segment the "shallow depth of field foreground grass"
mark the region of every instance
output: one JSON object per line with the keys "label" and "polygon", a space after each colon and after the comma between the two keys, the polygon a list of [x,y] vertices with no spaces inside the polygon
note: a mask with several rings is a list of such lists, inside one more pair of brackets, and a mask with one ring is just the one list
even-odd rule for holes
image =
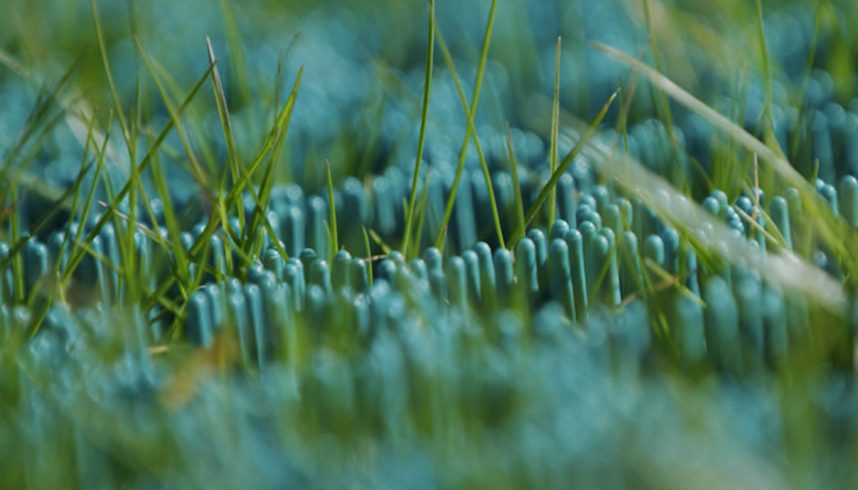
{"label": "shallow depth of field foreground grass", "polygon": [[4,0],[0,12],[0,488],[449,488],[849,488],[858,483],[858,390],[856,386],[858,305],[858,85],[858,12],[848,1],[512,0],[165,1]]}

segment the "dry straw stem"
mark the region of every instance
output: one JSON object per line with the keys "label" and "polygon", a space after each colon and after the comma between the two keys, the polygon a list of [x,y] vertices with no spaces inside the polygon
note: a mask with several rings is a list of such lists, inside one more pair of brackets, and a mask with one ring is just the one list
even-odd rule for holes
{"label": "dry straw stem", "polygon": [[856,269],[856,259],[845,243],[855,243],[856,233],[842,220],[837,218],[817,194],[813,186],[802,177],[785,158],[742,128],[695,97],[662,74],[635,58],[612,47],[599,43],[592,43],[595,48],[626,65],[636,72],[644,76],[655,86],[680,103],[707,120],[710,124],[723,131],[744,148],[769,164],[786,183],[795,187],[799,190],[806,212],[815,219],[809,220],[810,225],[814,227],[824,241],[836,255],[844,260],[845,264],[853,273]]}
{"label": "dry straw stem", "polygon": [[[842,312],[847,303],[847,298],[841,285],[831,276],[785,249],[775,253],[767,252],[731,231],[725,224],[717,220],[690,199],[680,193],[662,178],[649,171],[633,158],[613,147],[608,146],[597,137],[590,140],[583,153],[603,176],[613,181],[630,193],[638,197],[662,218],[686,234],[697,249],[718,255],[736,264],[754,271],[767,281],[787,291],[793,291],[806,295],[832,311]],[[561,137],[574,141],[578,140],[578,132],[565,127]]]}

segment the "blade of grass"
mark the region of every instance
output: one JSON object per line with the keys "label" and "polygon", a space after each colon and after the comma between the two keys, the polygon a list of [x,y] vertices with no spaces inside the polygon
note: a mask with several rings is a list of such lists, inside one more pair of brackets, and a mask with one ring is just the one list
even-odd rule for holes
{"label": "blade of grass", "polygon": [[[247,170],[247,175],[242,174],[242,178],[231,188],[226,198],[219,198],[219,204],[231,203],[238,199],[245,187],[250,185],[249,179],[262,163],[272,149],[276,152],[278,145],[286,138],[303,73],[303,66],[299,71],[291,92],[268,136],[263,142],[262,146]],[[228,226],[225,213],[211,213],[208,222],[191,247],[189,254],[190,260],[196,260],[198,264],[205,264],[210,248],[210,237],[216,232],[219,222]],[[288,256],[276,236],[264,212],[260,212],[261,222],[268,233],[275,248],[284,260],[288,260]],[[172,284],[172,278],[167,278],[153,294],[143,303],[146,309],[157,303],[158,299]],[[202,281],[203,267],[199,267],[197,274],[189,290],[195,289]],[[260,199],[252,190],[251,195],[254,199],[257,211],[265,209],[261,204]],[[248,264],[251,258],[239,246],[237,251]],[[175,322],[171,330],[175,336],[178,331],[178,327]],[[233,237],[228,236],[229,240],[224,241],[232,246]],[[204,254],[201,259],[200,253]]]}
{"label": "blade of grass", "polygon": [[164,104],[171,118],[174,122],[174,126],[178,135],[188,161],[190,171],[194,178],[209,201],[213,200],[211,191],[209,188],[206,176],[201,167],[198,159],[185,129],[166,90],[163,82],[159,74],[160,70],[156,60],[151,56],[142,44],[138,37],[134,38],[136,48],[153,80]]}
{"label": "blade of grass", "polygon": [[330,163],[327,159],[323,162],[325,167],[327,190],[328,194],[329,222],[331,239],[329,255],[330,254],[329,264],[333,264],[333,258],[339,249],[337,224],[336,207],[334,193],[334,189],[331,172]]}
{"label": "blade of grass", "polygon": [[[94,25],[101,58],[113,104],[117,115],[121,130],[129,152],[133,150],[133,145],[127,122],[113,77],[103,33],[96,0],[90,0],[90,7]],[[135,161],[132,154],[131,163]]]}
{"label": "blade of grass", "polygon": [[365,249],[367,265],[368,281],[371,288],[373,283],[372,262],[372,255],[368,232],[366,226],[362,226],[362,231]]}
{"label": "blade of grass", "polygon": [[[516,231],[512,236],[516,236],[518,231],[524,231],[526,227],[523,202],[521,192],[518,174],[518,165],[513,145],[511,129],[507,122],[506,129],[506,145],[513,184],[515,199],[516,217],[518,222]],[[517,244],[511,241],[509,245],[511,249]]]}
{"label": "blade of grass", "polygon": [[[553,98],[551,118],[551,132],[550,137],[549,160],[550,175],[553,175],[557,167],[558,150],[557,143],[559,127],[559,108],[560,104],[559,97],[560,73],[561,47],[562,40],[559,35],[556,41],[555,72]],[[554,223],[556,214],[556,186],[551,187],[548,199],[548,220],[549,226]]]}
{"label": "blade of grass", "polygon": [[505,246],[502,230],[491,180],[488,176],[487,167],[476,130],[474,126],[474,121],[479,101],[492,36],[497,4],[497,0],[493,0],[489,11],[489,15],[483,39],[478,68],[470,105],[467,101],[451,54],[440,30],[436,27],[438,44],[448,69],[453,79],[462,108],[465,113],[467,126],[465,136],[459,151],[456,171],[450,193],[445,207],[445,211],[434,244],[436,248],[443,251],[445,238],[451,217],[464,167],[469,142],[473,138],[484,174],[490,198],[494,223],[499,243]]}
{"label": "blade of grass", "polygon": [[268,221],[266,213],[270,203],[271,193],[275,178],[274,171],[281,154],[290,122],[294,105],[303,75],[303,66],[298,73],[289,97],[286,102],[278,112],[269,135],[274,141],[268,163],[261,180],[261,191],[258,200],[254,194],[255,207],[251,219],[246,247],[242,247],[250,256],[256,256],[259,252],[262,244],[255,242],[260,235],[256,232],[260,224],[264,227],[275,247],[284,260],[288,260],[288,256],[280,245],[277,237]]}
{"label": "blade of grass", "polygon": [[428,188],[432,171],[426,173],[426,177],[424,181],[423,189],[421,193],[417,222],[417,227],[415,233],[415,242],[417,251],[415,255],[419,254],[419,250],[422,239],[424,225],[428,207]]}
{"label": "blade of grass", "polygon": [[[217,66],[217,62],[210,39],[207,35],[206,40],[210,65],[212,69],[212,84],[219,116],[226,144],[229,163],[233,181],[233,186],[240,179],[241,169],[241,165],[235,144],[234,136],[228,107],[225,94]],[[243,235],[245,231],[245,219],[243,206],[239,200],[238,205],[235,206],[240,225],[240,233]]]}
{"label": "blade of grass", "polygon": [[541,207],[550,196],[552,191],[556,186],[559,180],[568,169],[574,159],[585,147],[588,142],[597,132],[601,122],[604,118],[620,91],[619,87],[607,100],[594,119],[564,158],[555,170],[547,183],[543,186],[529,210],[525,218],[525,228],[519,229],[511,239],[511,243],[516,243],[520,238],[524,236],[526,226],[529,226],[539,212]]}
{"label": "blade of grass", "polygon": [[[160,145],[172,129],[174,122],[171,120],[166,123],[164,127],[148,150],[146,154],[138,165],[138,172],[143,172],[150,162],[155,152],[157,152]],[[210,67],[199,79],[190,91],[185,99],[176,112],[180,114],[196,95],[211,72]],[[112,213],[105,213],[93,227],[87,235],[84,243],[90,243],[106,224]],[[63,276],[63,282],[67,281],[71,274],[75,269],[83,258],[84,253],[79,251],[70,257],[68,266]],[[126,183],[124,187],[120,191],[111,201],[109,209],[115,209],[130,190],[130,183]],[[105,145],[108,140],[105,136]]]}
{"label": "blade of grass", "polygon": [[[288,130],[303,72],[303,67],[299,72],[292,90],[278,117],[277,121],[247,171],[248,175],[252,175],[271,150],[277,146],[278,138],[285,139]],[[193,256],[197,255],[200,249],[216,229],[220,218],[212,213],[205,228],[192,247],[190,253]],[[246,177],[238,181],[230,190],[225,199],[226,202],[231,202],[239,197],[244,188],[250,184]],[[257,199],[256,193],[252,193],[252,198]],[[278,246],[279,251],[283,251]]]}
{"label": "blade of grass", "polygon": [[420,127],[419,132],[417,153],[412,178],[410,196],[408,202],[402,248],[403,255],[407,258],[411,238],[412,224],[417,194],[417,186],[422,163],[425,140],[426,126],[431,90],[434,59],[435,33],[435,0],[429,0],[429,10],[427,52],[425,67],[424,85]]}

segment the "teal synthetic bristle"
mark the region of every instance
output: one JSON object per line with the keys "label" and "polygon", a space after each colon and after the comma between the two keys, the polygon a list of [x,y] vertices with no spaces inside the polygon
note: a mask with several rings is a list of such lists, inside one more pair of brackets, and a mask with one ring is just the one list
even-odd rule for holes
{"label": "teal synthetic bristle", "polygon": [[685,245],[682,254],[683,256],[682,273],[685,277],[685,286],[693,293],[698,296],[700,295],[700,291],[698,275],[698,264],[697,255],[694,249],[690,245]]}
{"label": "teal synthetic bristle", "polygon": [[636,236],[641,237],[648,236],[651,232],[649,221],[648,209],[641,199],[638,197],[633,197],[631,203],[633,215],[634,216],[632,230]]}
{"label": "teal synthetic bristle", "polygon": [[27,242],[24,248],[25,289],[28,293],[32,291],[38,281],[47,276],[50,266],[47,246],[39,242],[31,240]]}
{"label": "teal synthetic bristle", "polygon": [[[337,209],[338,215],[338,222],[342,223],[343,231],[346,232],[359,230],[361,223],[367,223],[371,222],[372,214],[372,208],[363,185],[357,178],[350,176],[344,180],[340,186],[340,192],[341,198],[334,198],[341,209]],[[342,219],[347,217],[342,211],[347,210],[347,215],[349,219]]]}
{"label": "teal synthetic bristle", "polygon": [[538,270],[539,286],[540,290],[547,291],[548,289],[548,276],[546,268],[546,265],[548,257],[548,242],[544,233],[539,228],[533,228],[527,233],[527,237],[533,242],[535,247]]}
{"label": "teal synthetic bristle", "polygon": [[463,181],[459,187],[455,204],[454,203],[453,217],[451,225],[455,231],[454,236],[459,250],[463,250],[475,245],[478,239],[477,232],[477,219],[474,208],[474,200],[471,185],[466,185]]}
{"label": "teal synthetic bristle", "polygon": [[408,266],[408,270],[413,276],[417,281],[429,281],[429,270],[424,260],[420,258],[415,258],[410,261]]}
{"label": "teal synthetic bristle", "polygon": [[387,177],[383,176],[378,176],[373,181],[372,187],[373,189],[373,195],[374,222],[377,232],[384,236],[388,236],[395,233],[397,224],[395,216],[396,206],[392,205],[391,198],[393,195],[390,189],[391,185]]}
{"label": "teal synthetic bristle", "polygon": [[559,217],[568,223],[571,228],[577,228],[577,206],[575,198],[576,193],[573,176],[565,172],[560,178],[557,185],[557,206]]}
{"label": "teal synthetic bristle", "polygon": [[720,204],[717,199],[713,196],[708,196],[702,201],[701,205],[703,209],[712,215],[717,217],[721,217],[721,208]]}
{"label": "teal synthetic bristle", "polygon": [[447,279],[443,272],[438,270],[433,270],[428,273],[428,281],[433,298],[436,300],[438,304],[442,306],[446,304],[447,294]]}
{"label": "teal synthetic bristle", "polygon": [[536,299],[539,293],[539,288],[538,269],[536,257],[536,249],[533,241],[528,238],[522,238],[516,246],[515,252],[516,272],[520,289],[523,290],[526,298],[532,301]]}
{"label": "teal synthetic bristle", "polygon": [[274,249],[267,249],[263,256],[263,264],[266,269],[272,272],[278,281],[284,281],[284,276],[285,262],[279,253]]}
{"label": "teal synthetic bristle", "polygon": [[703,326],[703,312],[700,304],[681,294],[677,294],[674,298],[671,311],[672,315],[670,325],[676,329],[679,345],[679,355],[683,362],[695,364],[700,362],[706,357],[706,344]]}
{"label": "teal synthetic bristle", "polygon": [[208,298],[209,308],[209,314],[211,321],[212,331],[216,331],[223,327],[227,317],[224,296],[223,292],[218,284],[210,284],[203,288]]}
{"label": "teal synthetic bristle", "polygon": [[775,196],[771,201],[769,205],[769,214],[774,225],[783,237],[787,249],[792,250],[793,246],[789,207],[787,200],[780,196]]}
{"label": "teal synthetic bristle", "polygon": [[569,224],[565,220],[559,219],[554,222],[551,226],[549,234],[549,240],[552,241],[558,239],[562,239],[570,228]]}
{"label": "teal synthetic bristle", "polygon": [[[320,252],[328,250],[328,242],[326,223],[328,219],[328,206],[325,200],[318,196],[311,196],[307,202],[307,211],[306,246]],[[328,227],[332,224],[327,224]]]}
{"label": "teal synthetic bristle", "polygon": [[579,213],[584,212],[594,212],[597,208],[597,203],[594,196],[589,193],[585,193],[580,196],[578,206],[579,204]]}
{"label": "teal synthetic bristle", "polygon": [[282,217],[281,230],[281,239],[284,243],[286,252],[291,256],[298,255],[306,245],[305,235],[306,223],[304,212],[299,206],[290,206]]}
{"label": "teal synthetic bristle", "polygon": [[462,253],[462,257],[465,263],[466,271],[467,284],[471,302],[477,304],[481,296],[480,277],[479,258],[474,250],[467,250]]}
{"label": "teal synthetic bristle", "polygon": [[226,295],[227,316],[230,326],[234,328],[237,335],[242,363],[245,366],[249,365],[251,357],[250,352],[251,346],[250,335],[248,306],[244,295],[240,290]]}
{"label": "teal synthetic bristle", "polygon": [[728,197],[725,192],[719,189],[714,189],[710,195],[715,198],[719,205],[720,209],[724,210],[729,207],[729,201]]}
{"label": "teal synthetic bristle", "polygon": [[585,272],[588,282],[588,291],[589,303],[594,304],[607,300],[606,293],[608,284],[610,244],[606,237],[598,233],[593,233],[588,240],[586,234],[584,237],[585,249]]}
{"label": "teal synthetic bristle", "polygon": [[621,239],[619,245],[619,259],[621,276],[620,280],[621,290],[623,298],[627,298],[633,294],[641,294],[644,289],[644,281],[639,252],[638,241],[636,235],[631,231],[626,231],[621,235]]}
{"label": "teal synthetic bristle", "polygon": [[680,237],[677,231],[671,227],[665,227],[663,231],[659,234],[663,241],[665,256],[664,266],[667,272],[674,275],[679,273],[680,265]]}
{"label": "teal synthetic bristle", "polygon": [[593,187],[591,194],[595,201],[596,207],[595,209],[600,215],[607,206],[611,204],[611,194],[607,187],[601,184]]}
{"label": "teal synthetic bristle", "polygon": [[366,262],[359,258],[352,258],[351,265],[350,280],[352,289],[358,294],[366,293],[369,288],[369,283],[368,268]]}
{"label": "teal synthetic bristle", "polygon": [[742,368],[742,345],[739,330],[739,317],[738,308],[730,287],[722,278],[715,276],[706,283],[703,298],[707,305],[705,312],[705,334],[709,357],[717,368],[732,374],[738,374]]}
{"label": "teal synthetic bristle", "polygon": [[223,242],[219,236],[215,235],[211,235],[210,240],[210,246],[211,248],[209,254],[210,265],[220,275],[225,276],[228,274],[228,270],[225,251],[223,244]]}
{"label": "teal synthetic bristle", "polygon": [[266,333],[271,337],[271,342],[281,343],[283,337],[289,342],[295,341],[292,337],[284,334],[281,327],[288,329],[294,324],[294,303],[291,290],[288,284],[283,283],[277,284],[265,283],[259,286],[262,292],[265,315],[269,328]]}
{"label": "teal synthetic bristle", "polygon": [[495,253],[493,258],[497,291],[497,295],[502,305],[508,305],[511,298],[515,280],[513,258],[512,254],[507,249],[498,249]]}
{"label": "teal synthetic bristle", "polygon": [[496,286],[495,273],[492,253],[489,245],[484,242],[479,242],[475,245],[474,250],[477,255],[479,263],[480,279],[480,304],[484,307],[489,307],[494,306],[496,294]]}
{"label": "teal synthetic bristle", "polygon": [[789,341],[787,325],[787,311],[783,296],[780,291],[775,288],[769,286],[764,288],[761,305],[763,318],[765,354],[768,362],[774,368],[782,367],[786,360],[789,349]]}
{"label": "teal synthetic bristle", "polygon": [[270,324],[269,318],[267,317],[260,288],[254,284],[249,284],[244,286],[243,291],[248,313],[249,323],[251,328],[252,342],[250,342],[250,347],[253,352],[257,365],[260,369],[264,368],[266,363],[266,351],[267,341],[266,326]]}
{"label": "teal synthetic bristle", "polygon": [[308,271],[311,264],[319,257],[316,252],[313,248],[305,248],[300,252],[299,259],[303,266],[303,271]]}
{"label": "teal synthetic bristle", "polygon": [[443,257],[441,253],[437,248],[433,247],[429,247],[423,254],[423,259],[427,268],[429,272],[435,271],[439,271],[443,272]]}
{"label": "teal synthetic bristle", "polygon": [[256,267],[252,267],[248,272],[248,282],[255,284],[261,287],[264,285],[269,285],[273,286],[283,280],[279,280],[272,271],[262,268],[257,269]]}
{"label": "teal synthetic bristle", "polygon": [[230,277],[223,282],[223,286],[226,294],[234,294],[242,292],[243,286],[242,281],[235,277]]}
{"label": "teal synthetic bristle", "polygon": [[378,267],[378,271],[377,275],[379,279],[387,282],[388,284],[393,285],[396,273],[397,267],[393,260],[389,258],[385,258],[379,263]]}
{"label": "teal synthetic bristle", "polygon": [[612,229],[606,227],[600,230],[600,234],[607,240],[608,244],[607,254],[603,268],[607,267],[604,273],[606,276],[603,281],[604,299],[609,306],[618,306],[622,300],[619,272],[619,266],[617,258],[617,250],[616,237]]}
{"label": "teal synthetic bristle", "polygon": [[401,269],[406,267],[406,263],[404,255],[400,252],[395,250],[391,252],[388,257],[395,264],[397,268]]}
{"label": "teal synthetic bristle", "polygon": [[269,210],[264,212],[264,216],[271,228],[273,235],[272,237],[264,225],[257,228],[256,233],[256,238],[262,246],[263,251],[273,246],[274,240],[277,240],[285,250],[282,240],[283,233],[280,229],[280,220],[277,212]]}
{"label": "teal synthetic bristle", "polygon": [[351,288],[351,283],[350,275],[351,269],[351,255],[345,250],[340,250],[334,255],[332,284],[335,291],[340,291],[346,288]]}
{"label": "teal synthetic bristle", "polygon": [[308,285],[318,286],[326,295],[330,295],[332,292],[331,275],[329,265],[324,259],[316,259],[309,265]]}
{"label": "teal synthetic bristle", "polygon": [[195,240],[195,235],[186,231],[180,232],[180,242],[182,247],[185,252],[189,252],[193,247]]}
{"label": "teal synthetic bristle", "polygon": [[620,311],[616,321],[612,326],[610,333],[614,363],[622,372],[630,374],[639,371],[651,348],[651,333],[650,326],[647,321],[647,304],[639,300],[628,305]]}
{"label": "teal synthetic bristle", "polygon": [[614,204],[608,204],[599,212],[603,218],[603,225],[614,232],[615,236],[621,234],[623,230],[623,225],[620,213],[620,208]]}
{"label": "teal synthetic bristle", "polygon": [[666,262],[665,253],[665,249],[663,241],[661,237],[657,235],[649,235],[644,242],[643,251],[643,256],[658,265],[664,267]]}
{"label": "teal synthetic bristle", "polygon": [[284,280],[289,286],[292,293],[292,301],[296,311],[301,312],[304,308],[305,286],[306,283],[305,278],[303,264],[300,260],[292,258],[288,260],[284,268]]}
{"label": "teal synthetic bristle", "polygon": [[468,303],[467,269],[465,261],[462,257],[454,256],[450,258],[447,268],[447,276],[449,292],[449,297],[451,304],[460,308],[465,308]]}
{"label": "teal synthetic bristle", "polygon": [[62,254],[59,253],[62,247],[65,236],[64,232],[57,231],[50,234],[47,241],[48,251],[49,249],[49,255],[52,259],[52,262],[55,266],[57,261],[59,261],[58,271],[61,272],[65,270],[68,259],[68,250],[69,246],[68,242]]}
{"label": "teal synthetic bristle", "polygon": [[587,318],[587,314],[589,302],[588,291],[588,278],[586,274],[586,259],[584,254],[583,237],[581,233],[575,229],[570,229],[564,238],[568,248],[570,269],[572,280],[576,316],[577,320],[582,321]]}
{"label": "teal synthetic bristle", "polygon": [[600,229],[603,225],[601,216],[594,210],[588,207],[580,206],[578,216],[578,220],[579,230],[581,227],[584,223],[591,223],[596,230]]}
{"label": "teal synthetic bristle", "polygon": [[90,245],[91,253],[86,256],[88,260],[84,260],[81,265],[83,266],[83,262],[89,262],[86,267],[92,271],[94,280],[90,284],[96,284],[101,294],[101,300],[105,303],[109,304],[113,302],[115,298],[106,266],[101,261],[98,257],[105,257],[105,252],[102,245],[101,237],[95,236]]}
{"label": "teal synthetic bristle", "polygon": [[211,317],[211,309],[209,296],[206,292],[200,291],[196,291],[190,296],[187,307],[186,333],[190,341],[203,347],[207,347],[211,345],[213,341],[212,333],[214,329]]}
{"label": "teal synthetic bristle", "polygon": [[567,244],[564,240],[557,238],[552,241],[549,254],[550,288],[552,298],[557,301],[563,306],[566,313],[573,321],[577,320],[577,316],[575,308],[575,300],[569,260],[569,250]]}
{"label": "teal synthetic bristle", "polygon": [[839,214],[839,209],[837,192],[834,186],[825,182],[821,187],[820,192],[821,194],[828,203],[832,210],[835,215]]}
{"label": "teal synthetic bristle", "polygon": [[842,215],[851,226],[858,227],[858,180],[849,174],[841,179],[839,186],[839,205]]}
{"label": "teal synthetic bristle", "polygon": [[118,241],[115,230],[112,224],[108,223],[101,230],[100,235],[102,242],[103,256],[114,266],[105,268],[105,275],[110,278],[110,283],[106,286],[111,291],[111,298],[115,299],[119,297],[119,272],[121,261]]}
{"label": "teal synthetic bristle", "polygon": [[354,329],[359,339],[365,339],[370,338],[371,323],[372,319],[370,306],[368,298],[364,295],[358,295],[352,299],[353,323]]}
{"label": "teal synthetic bristle", "polygon": [[762,360],[765,353],[765,334],[763,322],[762,295],[762,289],[759,279],[749,274],[745,273],[740,275],[734,275],[734,293],[739,310],[740,328],[747,347],[743,349],[746,367],[755,367]]}

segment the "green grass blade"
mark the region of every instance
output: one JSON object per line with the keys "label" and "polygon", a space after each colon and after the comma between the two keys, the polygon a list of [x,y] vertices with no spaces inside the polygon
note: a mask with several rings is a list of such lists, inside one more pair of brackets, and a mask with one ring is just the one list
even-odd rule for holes
{"label": "green grass blade", "polygon": [[[551,118],[551,126],[549,158],[550,175],[553,175],[557,167],[559,122],[560,102],[559,97],[560,75],[561,47],[562,41],[559,35],[556,41],[555,70],[554,87]],[[549,225],[554,223],[556,214],[556,187],[552,185],[548,199],[548,221]]]}
{"label": "green grass blade", "polygon": [[[559,180],[568,169],[574,159],[584,148],[588,142],[596,133],[601,122],[604,118],[619,93],[619,88],[608,99],[592,122],[564,158],[551,176],[548,182],[543,186],[525,218],[525,225],[528,226],[532,223],[544,203],[551,195]],[[511,243],[516,243],[520,238],[524,236],[525,228],[518,230],[511,240]]]}
{"label": "green grass blade", "polygon": [[417,187],[422,161],[425,141],[426,125],[430,100],[434,59],[435,33],[435,0],[429,0],[429,11],[428,30],[427,53],[425,67],[424,85],[420,127],[419,131],[417,152],[411,184],[410,196],[408,202],[402,248],[402,252],[407,258],[411,238],[412,224],[417,195]]}
{"label": "green grass blade", "polygon": [[[470,106],[467,102],[455,64],[441,32],[436,26],[438,43],[448,69],[453,79],[462,108],[465,113],[467,125],[465,137],[459,151],[457,166],[450,194],[447,201],[443,217],[434,244],[439,250],[443,250],[447,230],[457,195],[458,188],[464,168],[465,159],[470,140],[473,138],[484,176],[488,175],[484,156],[474,124],[474,120],[479,101],[493,30],[496,12],[497,0],[493,0],[489,12],[486,28],[484,34],[475,83]],[[493,186],[490,178],[485,178],[490,198],[494,223],[500,244],[505,244],[494,194]]]}
{"label": "green grass blade", "polygon": [[333,258],[339,249],[337,224],[336,207],[334,193],[334,189],[331,172],[330,163],[327,159],[324,163],[326,175],[327,190],[328,194],[329,222],[331,238],[329,263],[333,265]]}
{"label": "green grass blade", "polygon": [[[174,124],[171,119],[166,124],[155,140],[138,166],[138,172],[143,172],[149,164],[155,152],[157,152],[160,145],[172,129]],[[180,114],[196,95],[211,72],[211,66],[201,77],[196,83],[180,106],[177,112]],[[91,242],[104,226],[113,213],[105,213],[93,227],[83,242],[87,243]],[[69,265],[64,273],[63,280],[67,280],[71,274],[83,258],[83,253],[79,251],[69,258]],[[123,198],[126,196],[130,189],[130,183],[126,183],[124,187],[120,191],[112,200],[108,209],[116,209]]]}
{"label": "green grass blade", "polygon": [[[512,136],[509,124],[506,124],[506,145],[510,167],[510,172],[512,177],[514,190],[516,215],[517,221],[517,228],[513,235],[516,236],[519,232],[523,232],[526,227],[526,223],[524,213],[524,208],[518,174],[518,165],[513,145]],[[511,241],[509,245],[511,249],[515,247],[516,243]]]}
{"label": "green grass blade", "polygon": [[[213,49],[210,38],[206,37],[206,42],[209,60],[212,71],[212,83],[217,109],[223,132],[227,148],[228,159],[233,181],[233,185],[240,179],[241,171],[241,165],[235,144],[234,136],[228,107],[225,94],[217,66],[217,61]],[[243,206],[239,200],[236,210],[240,225],[242,235],[245,231],[245,219]]]}
{"label": "green grass blade", "polygon": [[130,133],[128,124],[122,106],[113,76],[107,53],[107,49],[104,37],[96,0],[90,0],[90,6],[101,58],[113,104],[115,109],[124,139],[131,157],[132,165],[135,160],[133,154],[133,144]]}

